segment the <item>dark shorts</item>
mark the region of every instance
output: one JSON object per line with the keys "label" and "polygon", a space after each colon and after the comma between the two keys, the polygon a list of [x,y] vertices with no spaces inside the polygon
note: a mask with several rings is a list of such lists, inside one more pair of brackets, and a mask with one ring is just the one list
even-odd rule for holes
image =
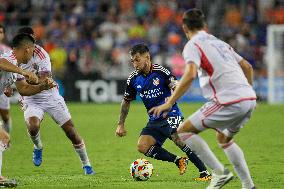
{"label": "dark shorts", "polygon": [[157,145],[162,146],[165,141],[167,138],[171,138],[171,134],[175,132],[176,132],[177,129],[180,123],[182,122],[183,118],[180,116],[176,116],[174,117],[170,117],[167,119],[155,121],[151,121],[147,123],[146,127],[143,128],[140,134],[141,135],[149,135],[156,139],[156,143]]}

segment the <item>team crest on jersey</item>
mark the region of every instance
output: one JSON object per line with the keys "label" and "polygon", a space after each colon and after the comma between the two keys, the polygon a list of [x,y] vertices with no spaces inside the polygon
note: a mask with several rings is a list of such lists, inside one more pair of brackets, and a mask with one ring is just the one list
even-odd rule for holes
{"label": "team crest on jersey", "polygon": [[153,83],[155,86],[159,85],[160,81],[159,78],[155,78],[154,80],[153,78]]}

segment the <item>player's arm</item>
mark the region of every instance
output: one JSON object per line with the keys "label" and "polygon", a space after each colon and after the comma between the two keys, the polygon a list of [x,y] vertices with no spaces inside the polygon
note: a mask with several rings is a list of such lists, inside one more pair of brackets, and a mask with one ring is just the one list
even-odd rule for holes
{"label": "player's arm", "polygon": [[25,76],[26,79],[30,81],[36,83],[38,82],[38,78],[34,73],[27,71],[26,71],[15,65],[11,63],[6,59],[4,58],[0,58],[0,70],[2,70],[8,72],[18,73],[19,74]]}
{"label": "player's arm", "polygon": [[56,86],[53,80],[49,78],[47,78],[42,82],[36,85],[34,85],[28,84],[26,80],[20,80],[15,82],[18,92],[23,96],[29,96],[34,95],[44,90],[47,90]]}
{"label": "player's arm", "polygon": [[192,62],[190,62],[186,65],[185,70],[185,71],[181,79],[175,89],[173,93],[166,102],[166,103],[161,105],[153,108],[148,112],[151,113],[155,116],[159,116],[162,112],[165,112],[171,108],[174,104],[188,89],[193,81],[197,76],[197,66]]}
{"label": "player's arm", "polygon": [[136,99],[136,95],[137,93],[136,89],[132,86],[133,78],[134,77],[129,77],[131,78],[128,78],[126,87],[124,95],[124,98],[123,98],[121,103],[120,114],[117,128],[115,134],[116,136],[121,137],[126,136],[127,132],[124,125],[126,119],[130,108],[130,105],[131,101]]}
{"label": "player's arm", "polygon": [[242,59],[239,63],[240,66],[244,73],[244,74],[248,81],[250,85],[253,85],[253,68],[249,62],[244,59]]}
{"label": "player's arm", "polygon": [[125,136],[127,132],[124,125],[126,119],[130,108],[130,102],[132,101],[128,101],[124,99],[123,99],[121,103],[120,114],[118,124],[116,131],[116,136],[121,137]]}

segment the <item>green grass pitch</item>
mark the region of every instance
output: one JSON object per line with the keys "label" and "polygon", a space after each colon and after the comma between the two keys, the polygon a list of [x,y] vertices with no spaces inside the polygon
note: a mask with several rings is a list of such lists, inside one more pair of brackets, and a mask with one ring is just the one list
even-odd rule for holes
{"label": "green grass pitch", "polygon": [[[43,164],[39,167],[35,167],[32,162],[32,153],[33,147],[27,135],[22,113],[19,106],[13,105],[11,109],[11,113],[13,121],[13,128],[11,137],[12,143],[10,149],[4,153],[3,168],[3,175],[14,178],[18,181],[18,188],[32,189],[61,188],[101,188],[105,189],[146,188],[157,188],[162,189],[167,188],[171,189],[175,188],[198,189],[205,188],[208,183],[195,182],[191,179],[199,174],[196,169],[191,163],[185,175],[180,176],[176,167],[172,163],[158,161],[148,158],[154,166],[154,173],[151,179],[146,182],[136,182],[131,179],[129,172],[129,166],[132,161],[143,156],[137,152],[136,147],[137,141],[140,131],[145,125],[147,121],[147,116],[143,105],[133,103],[130,110],[126,123],[126,127],[128,131],[127,137],[121,138],[117,138],[114,134],[119,113],[120,104],[108,104],[104,105],[94,104],[69,104],[69,108],[71,113],[76,127],[86,144],[90,159],[97,174],[93,176],[84,176],[81,164],[70,142],[58,126],[46,115],[41,127],[41,135],[44,146],[43,157]],[[271,106],[264,104],[259,104],[250,121],[241,131],[235,139],[244,151],[250,169],[256,185],[262,189],[275,188],[284,188],[284,153],[283,149],[284,145],[284,131],[283,126],[284,116],[284,105],[279,105]],[[208,142],[212,150],[216,153],[218,158],[231,170],[233,170],[223,152],[217,145],[215,139],[215,133],[212,129],[202,133],[202,137]],[[187,116],[199,108],[201,104],[180,104],[185,116]],[[179,155],[184,155],[170,140],[165,143],[165,148]],[[224,188],[239,189],[241,185],[238,179],[235,179]]]}

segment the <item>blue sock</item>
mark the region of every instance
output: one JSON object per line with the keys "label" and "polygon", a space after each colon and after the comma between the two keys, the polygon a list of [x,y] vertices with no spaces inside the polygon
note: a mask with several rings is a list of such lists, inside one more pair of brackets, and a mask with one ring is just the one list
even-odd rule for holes
{"label": "blue sock", "polygon": [[175,163],[175,162],[180,158],[175,155],[169,152],[163,148],[158,146],[152,145],[149,149],[145,154],[146,156],[159,160],[171,162]]}
{"label": "blue sock", "polygon": [[182,151],[186,153],[190,161],[198,168],[199,172],[202,172],[207,170],[205,165],[204,164],[192,150],[191,152],[191,148],[190,150],[189,146],[185,145],[184,147],[180,148]]}

